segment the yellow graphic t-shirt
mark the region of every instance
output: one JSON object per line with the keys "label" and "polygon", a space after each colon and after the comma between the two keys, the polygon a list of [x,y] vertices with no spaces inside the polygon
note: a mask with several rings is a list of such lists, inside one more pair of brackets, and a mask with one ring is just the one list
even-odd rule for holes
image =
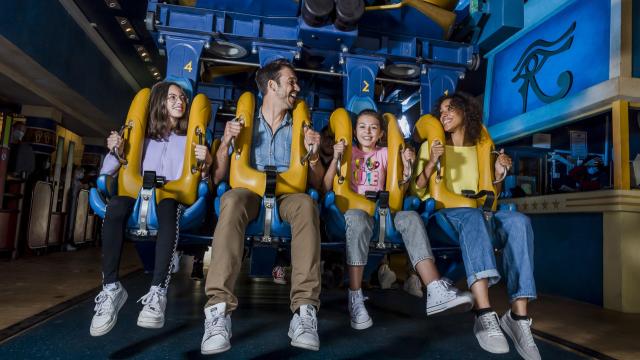
{"label": "yellow graphic t-shirt", "polygon": [[[479,172],[476,146],[455,146],[445,145],[445,155],[446,163],[445,172],[443,175],[445,179],[445,184],[448,190],[457,194],[462,194],[462,190],[470,190],[474,192],[478,192],[479,176]],[[427,140],[421,146],[418,155],[418,159],[416,167],[416,174],[420,174],[424,169],[428,162],[430,153]],[[430,197],[428,188],[418,188],[413,180],[411,186],[411,192],[417,196],[423,201]]]}

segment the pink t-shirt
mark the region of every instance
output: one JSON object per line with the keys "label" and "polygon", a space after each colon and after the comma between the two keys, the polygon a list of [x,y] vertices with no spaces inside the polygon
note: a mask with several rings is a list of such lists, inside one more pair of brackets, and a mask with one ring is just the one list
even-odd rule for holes
{"label": "pink t-shirt", "polygon": [[351,168],[352,172],[350,182],[350,186],[353,191],[358,193],[364,195],[366,191],[381,191],[385,189],[386,174],[388,159],[388,153],[386,147],[377,148],[373,151],[366,153],[356,147],[352,147],[352,151]]}

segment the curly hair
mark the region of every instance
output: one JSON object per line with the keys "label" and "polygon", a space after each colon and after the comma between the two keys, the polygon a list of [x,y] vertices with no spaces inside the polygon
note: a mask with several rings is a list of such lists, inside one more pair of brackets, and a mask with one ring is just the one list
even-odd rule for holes
{"label": "curly hair", "polygon": [[149,102],[149,117],[146,132],[146,137],[157,140],[163,139],[169,136],[172,131],[179,135],[185,135],[188,127],[188,104],[185,104],[186,110],[183,116],[178,121],[175,128],[171,128],[167,106],[169,88],[173,85],[177,86],[184,94],[184,90],[177,83],[171,82],[158,82],[152,87]]}
{"label": "curly hair", "polygon": [[[442,104],[445,100],[450,99],[450,107],[462,112],[463,125],[465,129],[465,144],[477,144],[481,137],[483,125],[481,108],[477,101],[467,94],[459,92],[451,94],[445,95],[439,98],[431,114],[438,119],[442,118],[440,110]],[[450,135],[446,134],[448,139]]]}

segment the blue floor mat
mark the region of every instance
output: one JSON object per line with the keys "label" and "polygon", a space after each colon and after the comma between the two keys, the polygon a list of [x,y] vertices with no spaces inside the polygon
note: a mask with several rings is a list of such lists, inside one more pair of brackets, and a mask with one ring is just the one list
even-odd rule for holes
{"label": "blue floor mat", "polygon": [[[469,313],[425,318],[423,300],[397,290],[372,290],[365,293],[371,299],[365,303],[374,321],[373,327],[362,331],[350,329],[347,308],[346,290],[323,291],[319,318],[320,352],[313,352],[290,347],[287,332],[291,315],[288,305],[289,288],[269,282],[253,282],[243,277],[236,286],[241,305],[232,315],[233,333],[231,351],[208,357],[223,359],[283,359],[287,358],[326,359],[364,358],[373,359],[520,359],[512,344],[510,354],[494,355],[481,350],[473,334],[473,315]],[[134,302],[148,290],[150,276],[142,273],[126,278],[124,285],[130,296],[119,315],[118,322],[111,332],[101,337],[93,338],[88,332],[94,304],[91,298],[7,341],[0,345],[0,359],[187,359],[206,358],[200,354],[200,344],[203,332],[203,306],[206,302],[203,282],[194,282],[183,274],[175,275],[170,288],[165,327],[157,330],[142,329],[135,325],[141,305]],[[584,359],[579,354],[540,339],[536,339],[543,359]]]}

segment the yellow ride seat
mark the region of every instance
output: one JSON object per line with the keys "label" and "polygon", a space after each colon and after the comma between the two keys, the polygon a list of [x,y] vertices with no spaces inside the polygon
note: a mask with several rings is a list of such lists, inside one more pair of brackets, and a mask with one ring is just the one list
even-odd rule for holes
{"label": "yellow ride seat", "polygon": [[[209,99],[204,94],[197,94],[190,107],[182,174],[179,179],[167,182],[162,188],[156,188],[156,200],[158,204],[162,199],[171,198],[184,205],[190,205],[194,203],[197,197],[197,190],[201,177],[196,158],[193,144],[204,144],[207,124],[210,118],[211,111]],[[130,107],[125,125],[126,130],[123,134],[125,144],[123,157],[127,162],[119,168],[118,179],[118,195],[137,198],[142,186],[142,176],[141,172],[142,158],[149,108],[150,88],[144,88],[137,93]]]}
{"label": "yellow ride seat", "polygon": [[[337,206],[343,214],[350,209],[360,209],[366,211],[370,216],[374,215],[376,203],[353,191],[350,186],[350,182],[352,173],[351,164],[352,141],[353,137],[352,124],[349,114],[344,108],[337,108],[330,117],[330,128],[336,142],[344,141],[346,146],[340,165],[340,174],[347,174],[341,182],[338,173],[332,182]],[[403,187],[399,185],[402,175],[402,167],[401,152],[405,146],[404,139],[395,117],[391,114],[385,112],[384,116],[387,126],[388,162],[385,190],[389,192],[389,207],[393,213],[402,210],[404,194]]]}
{"label": "yellow ride seat", "polygon": [[[442,178],[438,179],[438,172],[436,169],[429,179],[428,188],[428,195],[436,200],[436,208],[473,207],[482,207],[485,201],[486,197],[475,199],[468,198],[455,192],[451,188],[447,187],[447,162],[446,152],[440,158],[441,169],[440,174]],[[478,191],[485,190],[490,191],[497,195],[496,190],[493,184],[494,176],[492,158],[492,152],[494,148],[494,144],[486,128],[483,126],[479,142],[475,146],[475,153],[477,157],[477,184],[474,188],[461,190],[469,190]],[[430,146],[437,140],[444,145],[446,144],[445,132],[440,121],[431,115],[423,115],[418,121],[415,126],[416,136],[420,142],[427,142],[429,148],[426,149],[428,155],[430,152]],[[421,189],[418,189],[413,181],[411,186],[414,193],[425,200],[425,195]],[[492,210],[495,211],[498,203],[494,201]],[[419,166],[416,171],[423,171]],[[418,159],[419,164],[422,159]]]}
{"label": "yellow ride seat", "polygon": [[458,3],[458,0],[402,0],[393,4],[366,6],[365,11],[393,10],[408,6],[413,8],[420,12],[440,27],[443,31],[443,39],[448,39],[452,33],[456,18],[456,14],[454,11]]}
{"label": "yellow ride seat", "polygon": [[[229,183],[232,188],[246,188],[263,197],[266,185],[266,174],[252,167],[250,163],[255,107],[255,96],[249,92],[244,92],[238,100],[236,116],[244,122],[243,128],[235,141],[235,147],[231,156]],[[305,102],[301,100],[297,100],[294,106],[293,113],[292,143],[291,145],[290,162],[288,170],[277,175],[276,196],[292,193],[305,193],[307,186],[307,180],[308,168],[307,163],[300,162],[306,151],[304,144],[304,133],[303,128],[311,125],[309,110]]]}

